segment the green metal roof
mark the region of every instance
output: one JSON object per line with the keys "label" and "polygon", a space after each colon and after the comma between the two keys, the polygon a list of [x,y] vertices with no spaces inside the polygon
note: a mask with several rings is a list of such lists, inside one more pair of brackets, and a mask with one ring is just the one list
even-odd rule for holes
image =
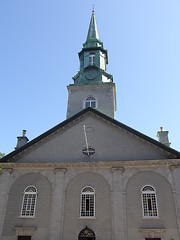
{"label": "green metal roof", "polygon": [[91,18],[89,26],[89,28],[86,41],[83,45],[84,48],[98,47],[102,47],[103,49],[103,44],[100,40],[97,27],[95,15],[94,10],[93,8]]}
{"label": "green metal roof", "polygon": [[90,23],[87,37],[86,42],[89,42],[93,40],[93,41],[96,40],[100,40],[99,37],[98,31],[97,27],[96,20],[94,12],[94,9],[93,9]]}

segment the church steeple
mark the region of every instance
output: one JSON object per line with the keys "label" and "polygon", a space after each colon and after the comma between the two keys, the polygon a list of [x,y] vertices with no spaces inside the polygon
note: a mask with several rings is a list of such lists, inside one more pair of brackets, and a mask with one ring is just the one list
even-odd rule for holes
{"label": "church steeple", "polygon": [[83,45],[83,49],[79,52],[80,66],[80,71],[73,77],[74,83],[75,85],[86,84],[84,85],[94,84],[96,83],[101,84],[107,82],[113,82],[113,78],[112,75],[106,72],[106,66],[108,63],[108,57],[107,52],[108,51],[103,48],[103,44],[100,40],[97,27],[94,9],[93,9],[90,22],[86,41]]}
{"label": "church steeple", "polygon": [[94,108],[113,118],[114,118],[114,113],[116,109],[116,102],[115,85],[113,82],[113,76],[106,71],[106,66],[108,63],[108,59],[107,50],[103,49],[103,44],[100,40],[98,32],[94,10],[93,9],[89,26],[87,37],[82,49],[79,53],[80,68],[77,74],[73,77],[74,83],[68,86],[69,95],[68,99],[67,118],[71,117],[71,116],[85,108],[89,106]]}
{"label": "church steeple", "polygon": [[97,27],[95,15],[94,11],[94,7],[92,13],[91,18],[91,19],[88,32],[86,41],[83,46],[86,47],[94,47],[96,46],[97,48],[98,44],[99,43],[103,44],[100,41],[100,40]]}

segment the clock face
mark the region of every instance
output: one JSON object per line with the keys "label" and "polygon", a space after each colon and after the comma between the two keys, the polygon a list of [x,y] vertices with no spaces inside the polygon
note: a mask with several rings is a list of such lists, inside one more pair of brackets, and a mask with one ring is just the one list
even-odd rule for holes
{"label": "clock face", "polygon": [[88,69],[87,71],[86,69],[85,76],[88,80],[94,80],[97,76],[98,73],[96,69]]}

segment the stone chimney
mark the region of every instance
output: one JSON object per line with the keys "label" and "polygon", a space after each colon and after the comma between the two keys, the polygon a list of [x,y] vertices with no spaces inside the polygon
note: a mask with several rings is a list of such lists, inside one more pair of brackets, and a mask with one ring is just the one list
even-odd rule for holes
{"label": "stone chimney", "polygon": [[164,131],[162,126],[161,128],[160,126],[160,131],[157,132],[157,135],[159,142],[167,146],[167,148],[168,146],[169,148],[171,143],[169,142],[168,135],[168,131]]}
{"label": "stone chimney", "polygon": [[15,148],[16,149],[20,148],[21,147],[26,144],[29,140],[25,135],[26,135],[26,130],[23,130],[22,132],[22,136],[18,136],[17,139],[17,144]]}

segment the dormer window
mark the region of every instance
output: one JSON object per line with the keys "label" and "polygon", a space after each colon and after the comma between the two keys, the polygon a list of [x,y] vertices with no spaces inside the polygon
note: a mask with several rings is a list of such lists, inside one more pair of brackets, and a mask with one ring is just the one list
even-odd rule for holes
{"label": "dormer window", "polygon": [[96,104],[96,99],[92,96],[90,96],[86,98],[85,103],[85,108],[91,107],[92,108],[96,108],[97,107]]}
{"label": "dormer window", "polygon": [[95,52],[91,52],[89,55],[89,65],[95,65]]}

